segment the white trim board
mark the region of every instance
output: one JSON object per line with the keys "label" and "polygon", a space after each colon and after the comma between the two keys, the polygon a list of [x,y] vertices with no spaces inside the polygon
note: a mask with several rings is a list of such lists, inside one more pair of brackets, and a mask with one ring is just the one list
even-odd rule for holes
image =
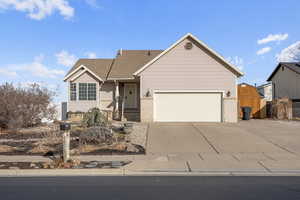
{"label": "white trim board", "polygon": [[198,89],[194,90],[162,90],[154,89],[153,92],[153,96],[155,92],[156,93],[221,93],[223,98],[225,98],[225,91],[223,90],[196,90]]}
{"label": "white trim board", "polygon": [[143,71],[157,60],[168,52],[176,46],[185,39],[189,37],[196,41],[198,43],[206,49],[211,53],[215,55],[218,58],[225,63],[231,68],[239,75],[237,76],[242,76],[245,74],[236,67],[230,63],[219,54],[217,52],[210,48],[203,42],[194,36],[190,33],[188,33],[182,37],[172,45],[157,56],[138,70],[136,72],[135,71],[133,75],[137,76]]}
{"label": "white trim board", "polygon": [[197,120],[192,121],[186,120],[175,121],[171,120],[162,120],[164,121],[159,120],[159,121],[157,120],[156,111],[156,101],[157,99],[156,94],[163,93],[193,93],[210,94],[208,93],[215,94],[220,94],[221,101],[220,108],[220,121],[218,122],[223,122],[224,118],[223,104],[223,100],[225,96],[225,92],[222,90],[153,90],[153,121],[156,122],[202,122],[201,120],[197,121]]}
{"label": "white trim board", "polygon": [[102,82],[104,82],[103,80],[88,68],[86,66],[82,65],[81,65],[72,72],[66,76],[65,75],[64,81],[66,81],[68,79],[75,73],[79,70],[83,69],[83,72],[79,73],[78,75],[71,79],[73,80],[70,81],[73,81],[79,77],[85,72],[87,71],[88,72],[94,76],[95,77]]}

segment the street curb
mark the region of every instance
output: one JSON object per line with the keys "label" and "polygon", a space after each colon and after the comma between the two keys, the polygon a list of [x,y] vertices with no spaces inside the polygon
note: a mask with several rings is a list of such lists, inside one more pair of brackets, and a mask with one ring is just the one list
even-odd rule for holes
{"label": "street curb", "polygon": [[243,172],[239,171],[233,172],[235,171],[209,172],[183,172],[177,171],[179,172],[173,171],[134,171],[126,170],[121,168],[119,169],[23,169],[25,170],[19,169],[0,169],[0,177],[47,177],[70,176],[232,176],[230,177],[237,176],[300,176],[300,171],[295,171],[295,170],[280,172],[281,171],[269,172],[264,171],[258,172]]}
{"label": "street curb", "polygon": [[123,176],[124,174],[124,170],[122,169],[11,169],[5,170],[7,169],[1,169],[0,172],[0,177],[29,177],[50,176],[115,176],[113,175]]}

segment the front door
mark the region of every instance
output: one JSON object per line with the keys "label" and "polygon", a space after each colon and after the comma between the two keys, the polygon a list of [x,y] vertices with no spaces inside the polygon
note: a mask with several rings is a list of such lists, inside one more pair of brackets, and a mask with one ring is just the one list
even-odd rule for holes
{"label": "front door", "polygon": [[125,84],[124,85],[124,107],[127,108],[137,108],[137,85],[133,83],[127,83]]}

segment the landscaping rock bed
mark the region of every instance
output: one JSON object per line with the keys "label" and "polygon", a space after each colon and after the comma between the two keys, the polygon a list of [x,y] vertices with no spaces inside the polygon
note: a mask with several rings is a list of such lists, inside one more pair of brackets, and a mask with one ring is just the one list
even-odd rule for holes
{"label": "landscaping rock bed", "polygon": [[[137,154],[144,154],[145,152],[147,133],[147,125],[136,123],[122,123],[118,122],[118,123],[113,124],[111,129],[94,126],[96,127],[85,128],[80,126],[72,127],[71,134],[70,149],[71,155],[114,155]],[[62,133],[57,128],[57,126],[50,125],[51,128],[44,127],[38,128],[39,127],[24,129],[19,132],[7,132],[0,134],[0,154],[5,155],[43,155],[48,152],[51,151],[58,155],[62,155],[62,140],[63,142]]]}
{"label": "landscaping rock bed", "polygon": [[61,164],[57,166],[55,162],[0,162],[0,170],[3,169],[58,169],[56,168],[63,169],[104,169],[119,168],[128,164],[132,162],[130,161],[100,161],[80,162],[78,160],[77,164],[76,162],[72,163],[73,162],[61,163]]}

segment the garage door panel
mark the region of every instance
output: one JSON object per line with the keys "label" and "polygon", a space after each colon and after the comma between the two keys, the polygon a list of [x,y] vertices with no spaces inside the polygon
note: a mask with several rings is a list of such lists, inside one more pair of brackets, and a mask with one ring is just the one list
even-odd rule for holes
{"label": "garage door panel", "polygon": [[221,104],[222,100],[221,93],[200,93],[176,92],[178,93],[170,92],[159,92],[155,93],[154,106],[154,120],[164,122],[221,122]]}

